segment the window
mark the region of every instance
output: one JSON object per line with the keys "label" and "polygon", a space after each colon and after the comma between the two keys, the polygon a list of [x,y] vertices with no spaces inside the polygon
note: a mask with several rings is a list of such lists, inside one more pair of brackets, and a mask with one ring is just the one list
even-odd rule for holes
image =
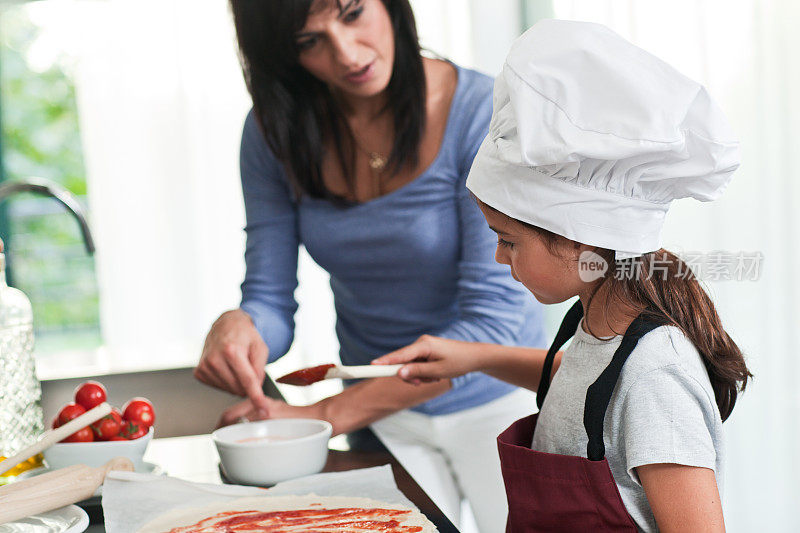
{"label": "window", "polygon": [[238,171],[238,150],[242,124],[250,104],[237,59],[235,39],[226,0],[197,3],[180,0],[143,0],[136,2],[77,0],[47,0],[0,7],[0,115],[4,128],[0,139],[6,180],[37,176],[60,183],[77,195],[86,209],[97,249],[93,258],[86,254],[76,221],[54,200],[21,194],[4,203],[5,218],[0,217],[0,233],[8,242],[11,282],[29,296],[34,306],[37,366],[41,379],[194,365],[198,359],[205,334],[220,312],[238,305],[243,266],[243,211]]}
{"label": "window", "polygon": [[[71,72],[71,58],[50,23],[56,13],[48,3],[5,5],[0,10],[0,112],[2,160],[2,178],[10,181],[40,176],[68,188],[85,206],[87,187],[74,84]],[[6,199],[0,212],[0,235],[6,243],[9,283],[27,293],[33,308],[37,355],[45,355],[64,350],[85,350],[95,348],[101,344],[98,303],[98,290],[93,257],[87,254],[78,225],[72,216],[53,198],[24,193]]]}

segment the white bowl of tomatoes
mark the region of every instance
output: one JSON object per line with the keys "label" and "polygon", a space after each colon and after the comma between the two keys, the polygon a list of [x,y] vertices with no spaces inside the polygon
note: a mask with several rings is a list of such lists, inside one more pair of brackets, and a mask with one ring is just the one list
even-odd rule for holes
{"label": "white bowl of tomatoes", "polygon": [[[152,405],[146,398],[136,397],[125,403],[121,409],[112,408],[112,412],[94,423],[79,430],[43,452],[45,460],[52,470],[75,464],[85,464],[89,466],[101,466],[111,459],[117,457],[127,457],[132,461],[136,470],[143,470],[142,458],[154,433],[155,413]],[[79,416],[107,399],[105,387],[96,381],[87,381],[76,388],[74,401],[63,406],[52,423],[52,427],[56,428]]]}

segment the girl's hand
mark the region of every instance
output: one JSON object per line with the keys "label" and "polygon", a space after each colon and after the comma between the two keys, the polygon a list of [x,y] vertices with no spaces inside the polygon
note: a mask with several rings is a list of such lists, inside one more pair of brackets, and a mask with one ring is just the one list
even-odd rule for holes
{"label": "girl's hand", "polygon": [[428,382],[457,377],[479,369],[480,349],[480,344],[441,338],[428,335],[424,335],[412,344],[373,360],[372,364],[397,364],[408,363],[400,369],[398,376],[407,382],[417,385],[424,382]]}
{"label": "girl's hand", "polygon": [[262,384],[265,377],[265,368],[268,358],[268,349],[255,327],[250,316],[239,308],[224,313],[216,320],[206,338],[200,361],[194,371],[194,376],[203,383],[240,396],[247,396],[255,407],[265,412],[269,410],[270,405],[262,389]]}

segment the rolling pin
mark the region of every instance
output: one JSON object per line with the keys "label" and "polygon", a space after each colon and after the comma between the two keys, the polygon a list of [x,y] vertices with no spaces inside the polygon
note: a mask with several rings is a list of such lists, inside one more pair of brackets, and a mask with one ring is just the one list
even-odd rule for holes
{"label": "rolling pin", "polygon": [[90,467],[86,465],[72,465],[0,487],[0,524],[20,519],[35,514],[59,508],[91,497],[104,480],[109,470],[134,471],[134,466],[128,458],[116,457],[100,467]]}

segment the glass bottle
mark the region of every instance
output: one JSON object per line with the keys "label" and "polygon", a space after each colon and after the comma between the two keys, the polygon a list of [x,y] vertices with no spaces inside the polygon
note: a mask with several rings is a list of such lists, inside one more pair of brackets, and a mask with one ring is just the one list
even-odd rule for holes
{"label": "glass bottle", "polygon": [[[41,385],[36,375],[33,351],[33,321],[31,303],[23,292],[7,285],[5,270],[5,255],[0,252],[0,456],[7,457],[15,454],[38,439],[44,429],[43,414],[40,402],[41,398]],[[4,474],[0,474],[0,484],[24,470],[41,465],[41,457],[37,456],[32,458]]]}

